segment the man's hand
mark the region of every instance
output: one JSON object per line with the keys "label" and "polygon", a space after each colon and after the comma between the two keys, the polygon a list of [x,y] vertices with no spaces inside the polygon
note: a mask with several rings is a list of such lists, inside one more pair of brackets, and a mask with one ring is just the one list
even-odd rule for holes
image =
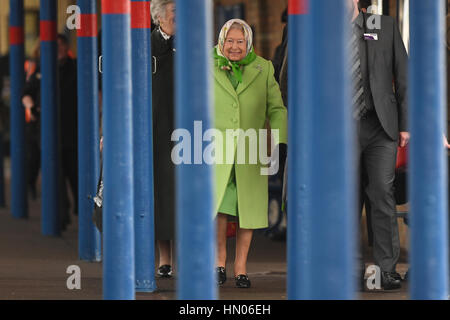
{"label": "man's hand", "polygon": [[443,138],[444,146],[445,148],[450,149],[450,145],[446,136],[444,135],[443,134]]}
{"label": "man's hand", "polygon": [[30,97],[32,96],[27,95],[22,98],[22,102],[25,108],[30,109],[34,106],[34,102],[32,98]]}
{"label": "man's hand", "polygon": [[410,133],[408,132],[400,132],[399,135],[399,146],[401,147],[405,147],[409,142],[410,137]]}

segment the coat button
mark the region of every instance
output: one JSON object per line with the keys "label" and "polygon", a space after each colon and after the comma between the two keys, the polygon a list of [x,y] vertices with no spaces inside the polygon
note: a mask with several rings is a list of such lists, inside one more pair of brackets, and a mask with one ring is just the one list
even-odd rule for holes
{"label": "coat button", "polygon": [[237,108],[237,104],[235,103],[233,103],[233,107],[236,108]]}

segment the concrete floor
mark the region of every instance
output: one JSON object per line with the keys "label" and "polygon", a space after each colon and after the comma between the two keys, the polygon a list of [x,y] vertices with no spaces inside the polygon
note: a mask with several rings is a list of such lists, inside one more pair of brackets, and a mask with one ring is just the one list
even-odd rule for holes
{"label": "concrete floor", "polygon": [[[30,201],[30,216],[28,220],[17,220],[12,218],[9,209],[0,209],[0,299],[10,300],[35,299],[77,299],[89,300],[102,298],[102,264],[86,262],[78,260],[77,251],[77,218],[72,216],[72,223],[61,238],[41,236],[40,231],[40,201]],[[233,279],[229,278],[226,284],[219,289],[219,298],[225,300],[263,300],[270,299],[279,300],[286,299],[286,242],[271,241],[260,232],[255,237],[249,257],[248,270],[249,276],[252,281],[252,289],[235,289]],[[163,300],[175,298],[176,268],[175,277],[167,280],[157,279],[157,291],[153,293],[137,293],[136,298],[140,300]],[[383,292],[367,291],[358,295],[358,299],[408,299],[406,284],[402,289],[396,292]],[[66,286],[67,277],[66,270],[69,265],[78,265],[81,269],[81,290],[68,290]],[[229,240],[229,260],[232,261],[234,254],[234,240]],[[406,264],[399,264],[398,271],[402,274],[407,270]],[[227,269],[232,271],[232,264],[227,264]]]}
{"label": "concrete floor", "polygon": [[[0,208],[0,300],[32,300],[36,299],[51,300],[91,300],[102,299],[102,264],[82,261],[78,260],[77,217],[72,215],[72,222],[61,237],[49,237],[41,235],[40,226],[40,203],[39,198],[35,201],[29,199],[29,218],[25,220],[19,220],[12,218],[10,208]],[[219,290],[219,298],[223,300],[286,300],[286,243],[282,241],[274,241],[267,238],[262,232],[257,232],[253,241],[248,261],[248,273],[252,283],[252,289],[238,289],[234,287],[234,280],[230,278],[233,268],[232,263],[227,264],[229,275],[228,281]],[[136,293],[137,300],[161,300],[176,299],[176,264],[173,279],[156,279],[158,290],[153,293]],[[366,291],[357,295],[356,299],[373,300],[399,300],[408,299],[407,283],[403,282],[402,289],[395,292]],[[67,290],[66,282],[69,275],[65,272],[70,265],[78,265],[81,270],[81,290]],[[232,262],[234,258],[234,239],[229,239],[228,244],[228,261]],[[407,264],[399,263],[397,270],[403,276],[407,269]],[[9,170],[6,170],[6,193],[9,200]],[[366,265],[370,264],[371,251],[365,248]],[[406,260],[404,251],[401,260]]]}

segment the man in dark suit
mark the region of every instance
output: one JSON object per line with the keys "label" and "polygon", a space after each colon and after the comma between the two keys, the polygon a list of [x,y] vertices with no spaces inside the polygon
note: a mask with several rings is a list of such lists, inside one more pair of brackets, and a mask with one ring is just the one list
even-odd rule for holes
{"label": "man in dark suit", "polygon": [[364,179],[364,190],[370,202],[372,219],[371,223],[374,235],[374,242],[373,249],[375,264],[379,266],[381,270],[382,287],[386,290],[396,289],[400,288],[400,280],[396,271],[396,265],[399,257],[400,249],[393,184],[395,175],[395,167],[398,145],[405,146],[409,140],[409,135],[407,127],[407,75],[408,57],[398,28],[393,18],[386,16],[380,16],[365,14],[359,10],[359,0],[348,0],[352,22],[351,43],[351,59],[350,63],[353,86],[352,98],[353,106],[353,116],[356,122],[359,167],[361,175]]}
{"label": "man in dark suit", "polygon": [[66,181],[69,183],[73,201],[73,214],[78,215],[78,124],[77,101],[77,63],[75,59],[71,57],[70,52],[69,41],[65,35],[59,34],[57,38],[58,50],[58,77],[59,81],[58,85],[59,91],[59,128],[61,137],[60,141],[61,151],[61,169],[63,192],[63,213],[62,224],[64,229],[70,220],[69,215],[69,209],[70,205],[68,196],[69,192],[66,186]]}

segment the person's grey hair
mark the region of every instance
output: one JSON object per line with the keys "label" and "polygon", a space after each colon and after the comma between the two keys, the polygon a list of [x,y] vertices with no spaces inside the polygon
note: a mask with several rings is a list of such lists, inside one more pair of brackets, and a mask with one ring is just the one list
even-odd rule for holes
{"label": "person's grey hair", "polygon": [[172,3],[175,3],[175,0],[152,0],[151,3],[151,14],[153,22],[157,25],[161,24],[158,17],[165,17],[166,11],[166,6]]}
{"label": "person's grey hair", "polygon": [[244,34],[244,27],[240,24],[236,22],[232,24],[230,28],[230,30],[234,29],[242,31]]}

